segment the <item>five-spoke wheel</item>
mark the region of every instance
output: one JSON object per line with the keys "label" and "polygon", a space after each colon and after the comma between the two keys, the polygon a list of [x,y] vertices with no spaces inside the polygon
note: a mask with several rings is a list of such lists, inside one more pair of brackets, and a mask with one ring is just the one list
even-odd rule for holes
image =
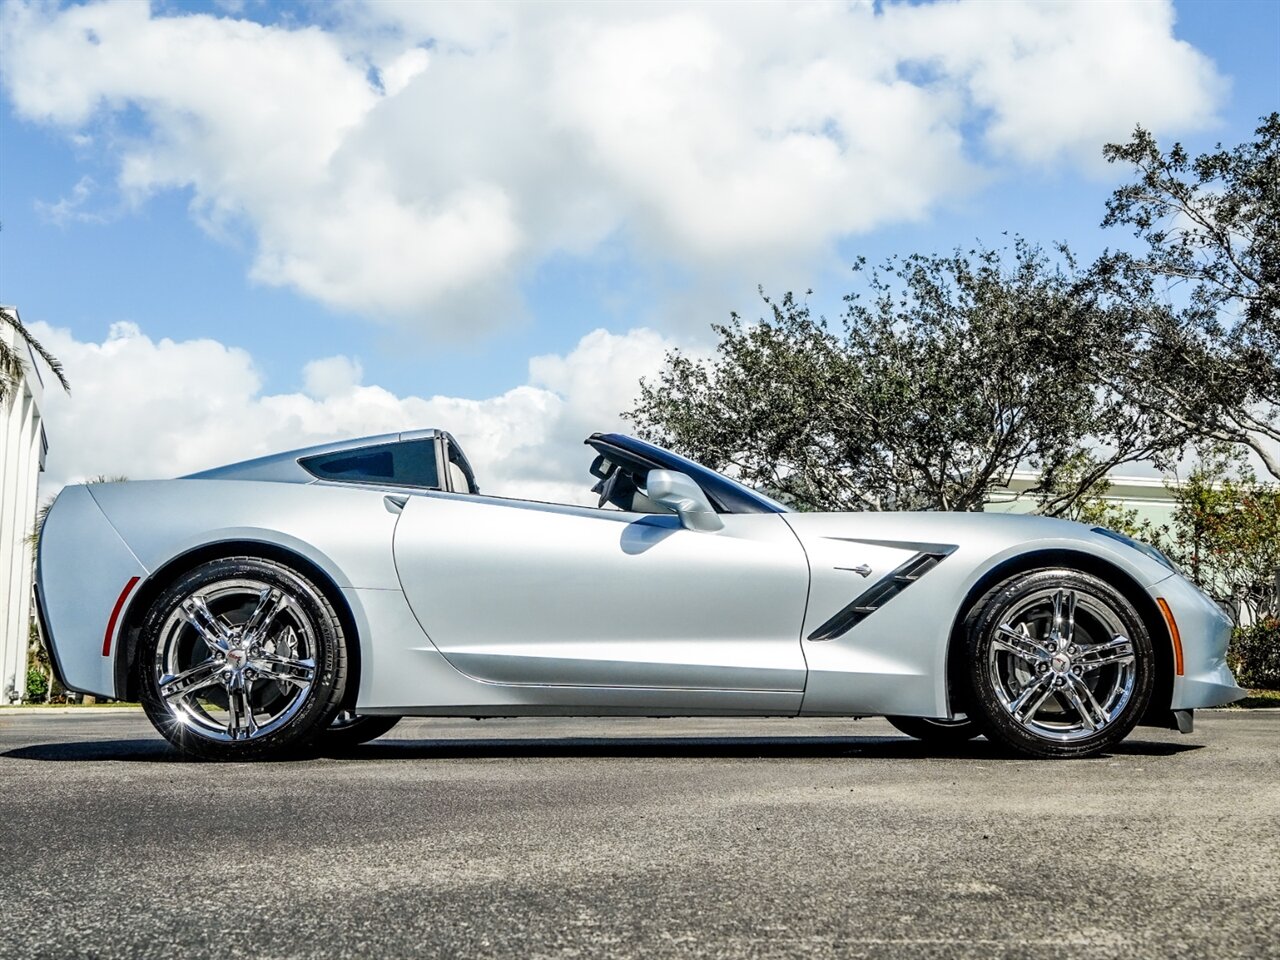
{"label": "five-spoke wheel", "polygon": [[144,620],[140,661],[143,704],[153,722],[169,740],[186,753],[217,759],[258,757],[304,746],[324,730],[337,708],[345,678],[345,652],[341,625],[329,601],[309,580],[286,566],[256,558],[234,558],[209,562],[189,572],[158,597]]}
{"label": "five-spoke wheel", "polygon": [[1149,634],[1133,605],[1110,584],[1082,572],[1066,569],[1039,570],[1012,578],[991,591],[979,604],[970,620],[970,676],[978,710],[989,735],[1024,753],[1046,757],[1083,756],[1117,742],[1130,731],[1146,708],[1152,684],[1152,649]]}

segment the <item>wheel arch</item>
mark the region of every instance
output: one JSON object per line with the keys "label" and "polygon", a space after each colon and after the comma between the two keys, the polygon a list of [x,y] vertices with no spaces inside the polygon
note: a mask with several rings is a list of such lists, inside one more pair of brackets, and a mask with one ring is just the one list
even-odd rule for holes
{"label": "wheel arch", "polygon": [[119,699],[134,701],[139,697],[138,651],[142,624],[147,612],[160,593],[184,574],[207,562],[234,557],[246,556],[275,561],[310,579],[333,606],[342,625],[348,656],[347,690],[344,694],[343,708],[353,705],[359,688],[361,668],[361,644],[355,617],[346,598],[333,576],[316,561],[280,544],[253,539],[237,539],[205,544],[187,550],[171,558],[149,575],[138,587],[131,599],[118,635],[118,647],[114,665],[115,690]]}
{"label": "wheel arch", "polygon": [[1119,591],[1136,609],[1150,635],[1156,662],[1156,674],[1150,703],[1144,721],[1164,725],[1160,718],[1167,716],[1172,700],[1174,673],[1173,641],[1166,622],[1155,601],[1146,589],[1126,571],[1107,560],[1087,552],[1068,549],[1047,549],[1020,554],[1002,561],[983,574],[968,591],[958,609],[948,641],[947,664],[947,696],[950,709],[966,711],[965,621],[981,598],[996,585],[1018,574],[1051,567],[1066,567],[1096,576]]}

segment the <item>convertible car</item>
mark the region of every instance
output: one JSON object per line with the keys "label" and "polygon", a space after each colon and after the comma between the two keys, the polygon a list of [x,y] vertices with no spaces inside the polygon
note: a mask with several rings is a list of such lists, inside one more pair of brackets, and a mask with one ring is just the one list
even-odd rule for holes
{"label": "convertible car", "polygon": [[980,735],[1035,758],[1076,757],[1106,749],[1141,723],[1191,730],[1193,708],[1223,704],[1242,696],[1224,660],[1231,623],[1156,550],[1108,530],[1039,517],[994,514],[794,512],[751,488],[654,445],[617,433],[590,436],[596,509],[482,495],[463,450],[447,431],[423,430],[335,443],[252,460],[172,480],[69,486],[56,498],[41,532],[35,604],[61,681],[71,690],[140,701],[159,732],[186,754],[210,759],[245,759],[364,742],[387,732],[401,716],[886,716],[903,733],[944,744]]}

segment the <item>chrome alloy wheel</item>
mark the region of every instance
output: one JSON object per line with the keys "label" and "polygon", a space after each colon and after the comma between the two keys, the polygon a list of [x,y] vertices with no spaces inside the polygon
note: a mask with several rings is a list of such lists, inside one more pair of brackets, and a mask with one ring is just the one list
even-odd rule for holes
{"label": "chrome alloy wheel", "polygon": [[243,741],[266,736],[286,724],[303,706],[315,680],[317,639],[314,625],[297,598],[276,586],[253,578],[234,578],[215,581],[199,588],[176,605],[160,629],[153,669],[160,698],[173,720],[205,738],[221,741]]}
{"label": "chrome alloy wheel", "polygon": [[1120,615],[1103,600],[1073,589],[1045,588],[1029,594],[1009,609],[996,627],[988,651],[986,670],[999,703],[1014,721],[1039,738],[1063,742],[1082,740],[1105,730],[1119,718],[1132,698],[1137,675],[1134,645],[1126,635]]}

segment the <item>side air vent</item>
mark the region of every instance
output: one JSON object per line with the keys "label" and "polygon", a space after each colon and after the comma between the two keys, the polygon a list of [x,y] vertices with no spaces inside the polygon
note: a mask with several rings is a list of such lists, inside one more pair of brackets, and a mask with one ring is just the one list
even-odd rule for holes
{"label": "side air vent", "polygon": [[956,546],[932,545],[929,550],[920,552],[862,593],[819,627],[807,639],[811,641],[825,641],[835,639],[843,635],[894,597],[917,581],[955,550]]}

